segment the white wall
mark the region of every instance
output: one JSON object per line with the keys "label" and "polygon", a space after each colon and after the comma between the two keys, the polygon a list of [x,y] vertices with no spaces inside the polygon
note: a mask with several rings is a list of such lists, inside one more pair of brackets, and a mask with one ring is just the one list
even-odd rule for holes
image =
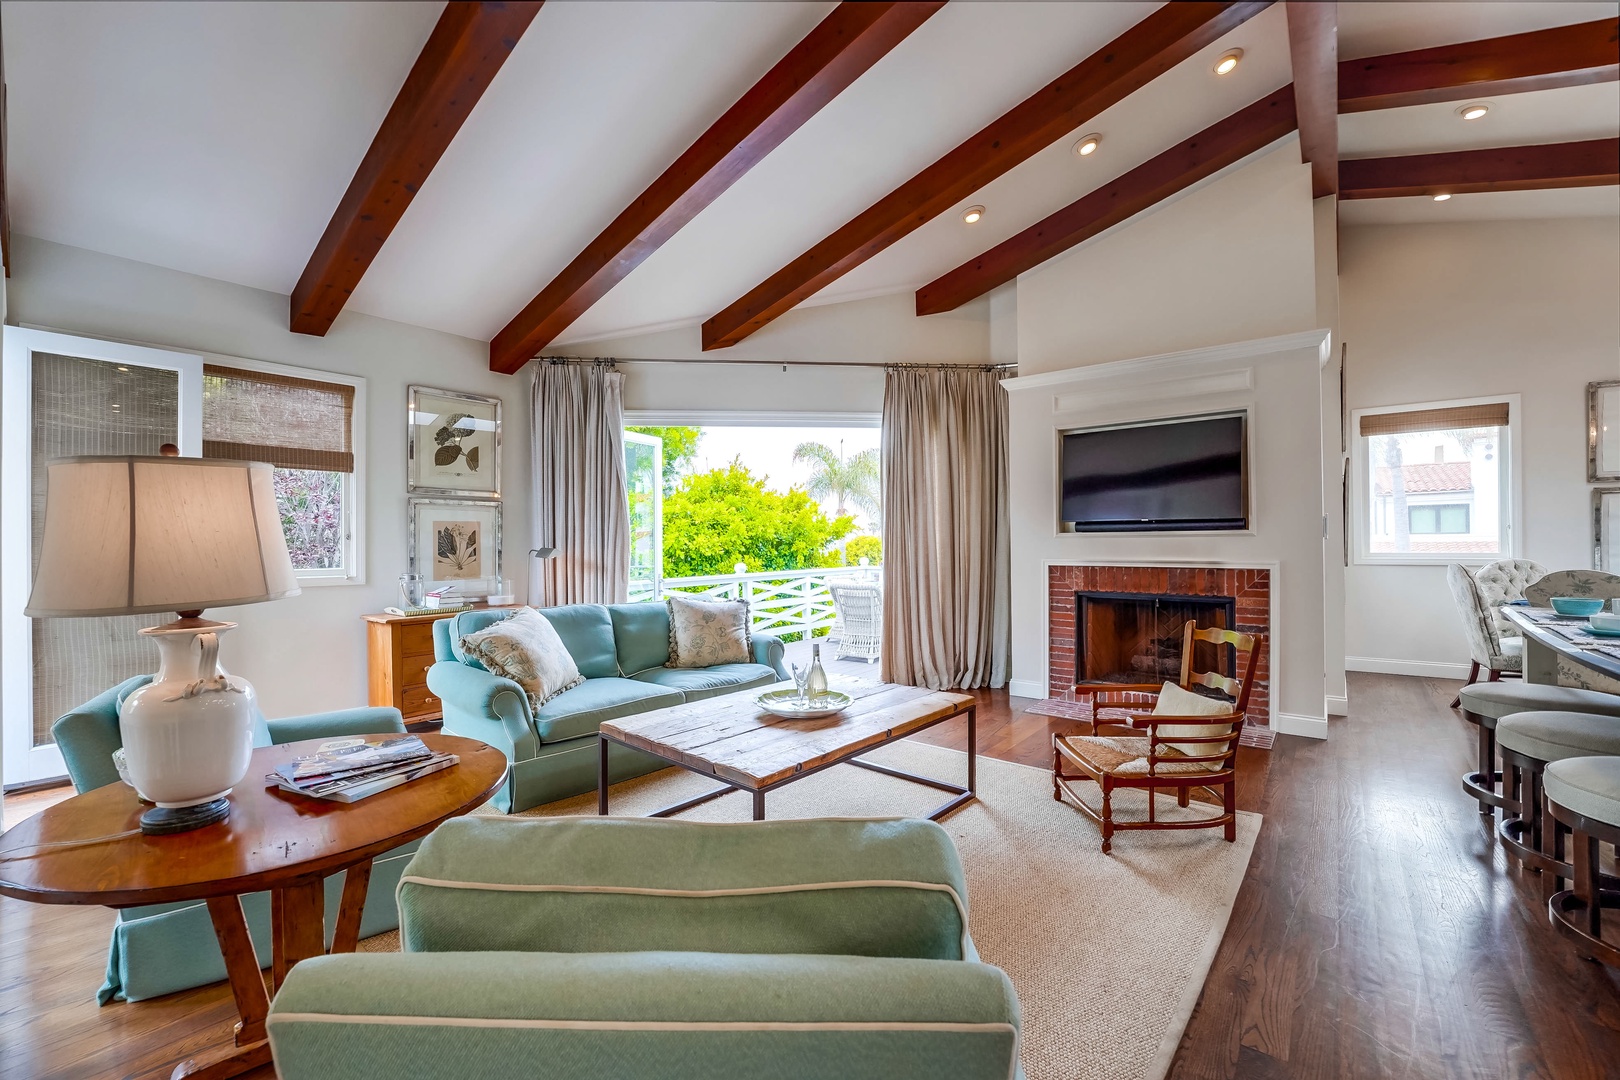
{"label": "white wall", "polygon": [[[878,368],[835,368],[840,363],[988,363],[991,358],[991,305],[987,297],[952,312],[918,319],[912,292],[792,310],[735,347],[704,354],[698,324],[550,349],[548,355],[692,360],[694,364],[624,364],[626,409],[672,412],[717,411],[837,413],[881,413],[884,373]],[[817,362],[828,366],[775,367],[716,363],[728,359]]]}
{"label": "white wall", "polygon": [[[1345,227],[1340,242],[1342,324],[1348,348],[1346,392],[1351,409],[1500,394],[1520,394],[1523,408],[1518,453],[1523,472],[1521,554],[1554,569],[1591,567],[1590,492],[1585,470],[1585,384],[1620,377],[1620,218],[1607,218]],[[1442,566],[1352,565],[1347,576],[1346,647],[1352,668],[1462,677],[1469,656]]]}
{"label": "white wall", "polygon": [[1308,168],[1300,164],[1296,139],[1290,138],[1257,158],[1231,168],[1187,194],[1086,243],[1018,278],[1017,348],[1020,375],[1285,334],[1317,327],[1313,215]]}
{"label": "white wall", "polygon": [[[1321,527],[1319,373],[1326,348],[1326,332],[1307,332],[1279,338],[1019,378],[1010,382],[1009,482],[1012,546],[1012,691],[1023,696],[1045,696],[1047,683],[1047,568],[1049,564],[1235,566],[1271,568],[1272,610],[1271,663],[1273,722],[1281,732],[1325,737],[1325,621]],[[1236,409],[1248,410],[1251,437],[1250,476],[1251,520],[1249,531],[1226,533],[1080,534],[1059,532],[1057,458],[1058,436],[1064,429]]]}
{"label": "white wall", "polygon": [[[1296,138],[1290,138],[1142,217],[1131,221],[1018,278],[1016,298],[993,300],[996,341],[1014,339],[1021,377],[1011,385],[1010,495],[1013,543],[1013,692],[1044,697],[1047,562],[1274,566],[1273,709],[1281,730],[1325,734],[1327,622],[1340,616],[1327,605],[1322,536],[1323,446],[1320,334],[1305,335],[1331,318],[1331,288],[1318,297],[1317,210],[1313,208],[1308,167],[1300,163]],[[1057,530],[1056,438],[1062,428],[1217,411],[1245,407],[1251,415],[1253,527],[1248,534],[1065,535]],[[1143,366],[1128,359],[1183,352]]]}
{"label": "white wall", "polygon": [[222,663],[255,683],[265,713],[273,717],[366,704],[365,631],[359,615],[397,603],[397,576],[406,570],[405,417],[406,385],[414,383],[503,397],[504,575],[513,579],[520,596],[526,589],[529,540],[528,377],[490,373],[485,343],[354,313],[344,313],[324,339],[288,332],[288,297],[22,236],[14,236],[10,313],[15,322],[100,337],[208,352],[366,377],[368,407],[366,447],[366,584],[306,588],[299,597],[210,613],[241,625],[222,639]]}

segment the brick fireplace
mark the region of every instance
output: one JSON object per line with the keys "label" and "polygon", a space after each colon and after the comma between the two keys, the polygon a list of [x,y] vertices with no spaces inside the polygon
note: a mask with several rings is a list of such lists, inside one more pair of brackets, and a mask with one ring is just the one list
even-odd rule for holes
{"label": "brick fireplace", "polygon": [[[1048,569],[1048,688],[1053,697],[1065,696],[1076,681],[1174,682],[1179,672],[1179,629],[1189,617],[1200,626],[1220,626],[1269,635],[1271,618],[1271,573],[1265,569],[1056,565]],[[1248,709],[1248,723],[1267,724],[1269,717],[1269,650],[1262,650]],[[1200,656],[1201,669],[1210,663]]]}

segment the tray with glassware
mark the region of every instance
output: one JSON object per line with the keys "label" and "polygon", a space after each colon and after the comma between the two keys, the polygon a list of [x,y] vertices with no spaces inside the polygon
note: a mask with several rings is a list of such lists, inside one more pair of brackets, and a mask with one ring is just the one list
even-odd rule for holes
{"label": "tray with glassware", "polygon": [[812,658],[808,664],[794,664],[790,667],[794,684],[792,689],[771,690],[757,696],[754,702],[763,710],[784,719],[816,719],[835,715],[849,707],[853,700],[850,695],[829,689],[825,672],[820,661],[820,644],[815,642],[812,646]]}

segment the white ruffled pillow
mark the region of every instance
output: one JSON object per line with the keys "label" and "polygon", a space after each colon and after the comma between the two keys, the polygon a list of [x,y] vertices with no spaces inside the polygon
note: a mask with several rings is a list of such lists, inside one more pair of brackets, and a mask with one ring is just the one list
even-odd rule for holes
{"label": "white ruffled pillow", "polygon": [[[1234,704],[1191,692],[1174,683],[1166,682],[1162,687],[1153,711],[1156,716],[1218,716],[1231,715]],[[1209,737],[1226,733],[1228,729],[1225,725],[1161,725],[1156,729],[1160,739]],[[1220,743],[1168,743],[1171,747],[1189,756],[1200,757],[1213,755],[1221,751],[1224,745]],[[1206,767],[1215,768],[1217,763],[1206,763]]]}
{"label": "white ruffled pillow", "polygon": [[494,674],[512,679],[524,689],[534,710],[538,710],[553,698],[585,681],[574,660],[549,620],[533,609],[525,607],[485,629],[460,638],[460,646],[464,653],[477,659]]}

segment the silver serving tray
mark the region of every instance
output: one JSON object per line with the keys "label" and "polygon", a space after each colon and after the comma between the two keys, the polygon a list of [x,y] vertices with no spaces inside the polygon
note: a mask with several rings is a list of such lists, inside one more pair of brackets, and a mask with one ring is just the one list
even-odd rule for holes
{"label": "silver serving tray", "polygon": [[796,689],[768,691],[753,699],[761,709],[779,717],[790,719],[813,719],[835,715],[850,706],[854,700],[850,695],[831,690],[801,703]]}

